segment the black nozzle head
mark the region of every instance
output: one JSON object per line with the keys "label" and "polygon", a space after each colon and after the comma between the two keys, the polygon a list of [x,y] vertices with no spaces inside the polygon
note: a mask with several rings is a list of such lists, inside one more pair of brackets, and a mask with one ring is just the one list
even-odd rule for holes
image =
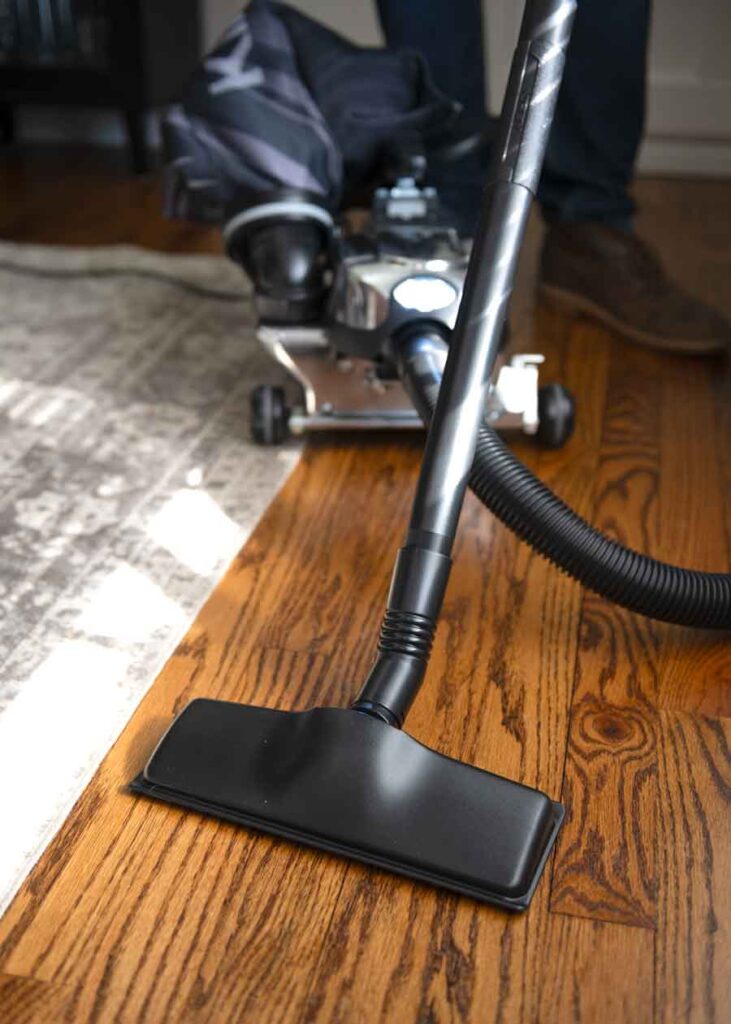
{"label": "black nozzle head", "polygon": [[333,220],[325,208],[307,198],[289,194],[276,196],[246,207],[231,217],[223,230],[228,256],[243,268],[252,281],[258,315],[263,321],[273,323],[301,323],[315,321],[321,313],[327,292],[326,273],[328,269]]}
{"label": "black nozzle head", "polygon": [[166,733],[142,775],[132,785],[132,791],[310,845],[512,910],[528,907],[563,816],[562,808],[540,792],[441,755],[375,717],[352,710],[321,707],[304,712],[288,712],[211,700],[197,700],[187,706]]}

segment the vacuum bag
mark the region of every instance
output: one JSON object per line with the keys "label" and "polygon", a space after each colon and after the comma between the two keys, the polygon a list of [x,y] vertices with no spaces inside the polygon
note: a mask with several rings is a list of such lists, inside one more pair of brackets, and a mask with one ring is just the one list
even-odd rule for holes
{"label": "vacuum bag", "polygon": [[460,107],[435,89],[424,59],[415,51],[361,48],[284,3],[255,0],[232,23],[211,53],[206,56],[185,85],[180,103],[169,111],[162,127],[167,160],[166,212],[173,217],[218,222],[234,213],[293,190],[334,211],[347,195],[375,175],[393,139],[444,130]]}

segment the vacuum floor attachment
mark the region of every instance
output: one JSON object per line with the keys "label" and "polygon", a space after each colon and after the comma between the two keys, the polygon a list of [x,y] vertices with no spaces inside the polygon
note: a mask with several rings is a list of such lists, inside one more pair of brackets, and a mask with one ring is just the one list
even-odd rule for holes
{"label": "vacuum floor attachment", "polygon": [[563,816],[562,808],[542,793],[439,754],[394,727],[353,709],[319,708],[303,712],[290,712],[210,700],[195,700],[184,709],[163,738],[145,770],[131,786],[135,792],[354,859],[514,911],[527,908]]}

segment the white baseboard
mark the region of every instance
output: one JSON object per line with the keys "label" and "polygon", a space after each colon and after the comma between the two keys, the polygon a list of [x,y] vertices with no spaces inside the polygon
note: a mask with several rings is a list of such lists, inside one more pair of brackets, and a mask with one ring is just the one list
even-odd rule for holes
{"label": "white baseboard", "polygon": [[643,173],[656,173],[677,175],[687,177],[708,177],[731,178],[731,140],[706,140],[648,137],[643,141],[638,158],[638,170]]}

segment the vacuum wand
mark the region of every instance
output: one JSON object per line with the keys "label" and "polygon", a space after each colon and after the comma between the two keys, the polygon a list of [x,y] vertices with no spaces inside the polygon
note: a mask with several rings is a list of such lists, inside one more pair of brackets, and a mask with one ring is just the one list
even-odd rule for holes
{"label": "vacuum wand", "polygon": [[576,2],[572,0],[529,0],[526,6],[506,92],[497,140],[459,311],[452,337],[436,408],[430,426],[406,540],[397,557],[380,636],[376,661],[353,707],[400,728],[423,679],[451,566],[450,556],[472,464],[481,419],[511,295],[518,258],[532,199],[535,194],[561,79]]}

